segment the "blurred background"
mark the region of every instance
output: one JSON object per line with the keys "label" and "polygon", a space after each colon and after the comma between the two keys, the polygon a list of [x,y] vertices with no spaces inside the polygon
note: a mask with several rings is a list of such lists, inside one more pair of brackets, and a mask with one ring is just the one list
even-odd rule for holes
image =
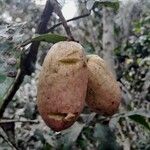
{"label": "blurred background", "polygon": [[[44,58],[47,52],[52,45],[47,43],[41,43],[39,49],[35,72],[30,76],[26,76],[24,81],[13,99],[5,111],[4,116],[8,120],[15,120],[8,123],[5,133],[10,138],[7,140],[0,136],[0,150],[7,150],[12,149],[10,142],[15,144],[20,150],[49,150],[53,149],[70,150],[125,150],[150,150],[150,0],[139,0],[103,1],[111,3],[102,3],[102,1],[86,0],[59,0],[60,5],[65,19],[68,19],[85,14],[90,14],[87,16],[67,23],[68,24],[75,39],[81,43],[89,54],[97,54],[105,59],[110,69],[116,77],[122,91],[122,102],[120,107],[118,113],[111,117],[106,117],[96,114],[87,108],[86,107],[76,123],[70,128],[62,132],[54,132],[44,124],[37,110],[36,101],[38,75]],[[0,51],[6,50],[10,49],[12,45],[17,45],[30,38],[34,35],[42,12],[45,6],[46,0],[0,0]],[[48,25],[49,28],[61,21],[57,15],[53,12]],[[53,33],[62,35],[66,35],[65,29],[61,25],[53,30]],[[7,87],[1,85],[0,95],[2,90]],[[5,122],[0,124],[6,127]],[[0,66],[0,71],[2,71],[2,67]]]}

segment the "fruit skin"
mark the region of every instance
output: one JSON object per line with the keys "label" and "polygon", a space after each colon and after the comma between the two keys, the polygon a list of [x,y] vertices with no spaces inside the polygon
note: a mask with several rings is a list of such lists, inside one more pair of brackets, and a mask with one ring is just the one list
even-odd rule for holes
{"label": "fruit skin", "polygon": [[95,112],[105,116],[110,116],[114,114],[118,109],[121,99],[121,92],[118,84],[113,75],[108,69],[104,60],[98,56],[96,55],[87,55],[88,76],[88,84],[86,100],[87,105]]}
{"label": "fruit skin", "polygon": [[53,45],[45,58],[42,69],[39,76],[38,90],[37,99],[37,104],[39,112],[45,122],[49,127],[55,131],[60,131],[65,129],[71,126],[76,120],[83,109],[85,102],[88,78],[87,66],[86,62],[87,62],[83,47],[79,44],[75,42],[69,41],[71,42],[66,41],[62,42],[59,42]]}

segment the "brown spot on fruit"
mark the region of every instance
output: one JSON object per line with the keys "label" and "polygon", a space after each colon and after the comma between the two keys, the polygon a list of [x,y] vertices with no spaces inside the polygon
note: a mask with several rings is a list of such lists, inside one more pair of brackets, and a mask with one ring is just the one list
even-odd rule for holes
{"label": "brown spot on fruit", "polygon": [[87,67],[86,61],[84,64],[83,62],[83,67]]}
{"label": "brown spot on fruit", "polygon": [[66,116],[66,114],[60,114],[62,113],[56,114],[52,113],[47,116],[51,119],[59,120],[63,120]]}
{"label": "brown spot on fruit", "polygon": [[66,56],[70,56],[75,54],[79,52],[78,51],[74,51],[70,53]]}
{"label": "brown spot on fruit", "polygon": [[58,71],[55,67],[53,70],[53,73],[57,73]]}
{"label": "brown spot on fruit", "polygon": [[58,61],[64,64],[69,64],[67,65],[75,64],[80,61],[80,59],[74,58],[64,58],[66,59],[62,59]]}

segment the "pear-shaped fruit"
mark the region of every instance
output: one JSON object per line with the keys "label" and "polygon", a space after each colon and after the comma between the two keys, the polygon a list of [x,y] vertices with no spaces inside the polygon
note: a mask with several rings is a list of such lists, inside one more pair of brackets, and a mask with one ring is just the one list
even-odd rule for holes
{"label": "pear-shaped fruit", "polygon": [[98,56],[96,55],[87,55],[87,59],[88,75],[88,86],[86,100],[87,105],[94,111],[102,115],[107,116],[113,115],[118,109],[121,99],[121,92],[118,84],[111,72],[109,70],[104,60]]}
{"label": "pear-shaped fruit", "polygon": [[59,42],[53,45],[45,58],[42,69],[39,76],[38,90],[37,99],[37,104],[39,112],[45,122],[49,127],[55,131],[60,131],[65,129],[71,126],[76,120],[84,107],[87,87],[88,77],[86,58],[83,47],[78,43],[70,41],[62,41],[64,42]]}

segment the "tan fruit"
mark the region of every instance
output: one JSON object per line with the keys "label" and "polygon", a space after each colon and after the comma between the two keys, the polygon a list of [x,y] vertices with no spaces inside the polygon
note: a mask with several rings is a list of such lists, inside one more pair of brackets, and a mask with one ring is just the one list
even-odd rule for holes
{"label": "tan fruit", "polygon": [[118,84],[111,72],[108,69],[103,59],[96,55],[89,55],[87,56],[88,76],[88,85],[86,101],[87,105],[94,111],[102,115],[107,116],[113,115],[118,109],[120,103],[121,97],[121,92]]}
{"label": "tan fruit", "polygon": [[39,76],[38,90],[37,99],[38,110],[46,124],[51,128],[56,131],[64,130],[69,127],[74,123],[84,107],[87,87],[88,77],[87,69],[86,58],[83,47],[79,44],[75,42],[63,41],[65,42],[60,42],[53,45],[45,58],[41,72]]}

